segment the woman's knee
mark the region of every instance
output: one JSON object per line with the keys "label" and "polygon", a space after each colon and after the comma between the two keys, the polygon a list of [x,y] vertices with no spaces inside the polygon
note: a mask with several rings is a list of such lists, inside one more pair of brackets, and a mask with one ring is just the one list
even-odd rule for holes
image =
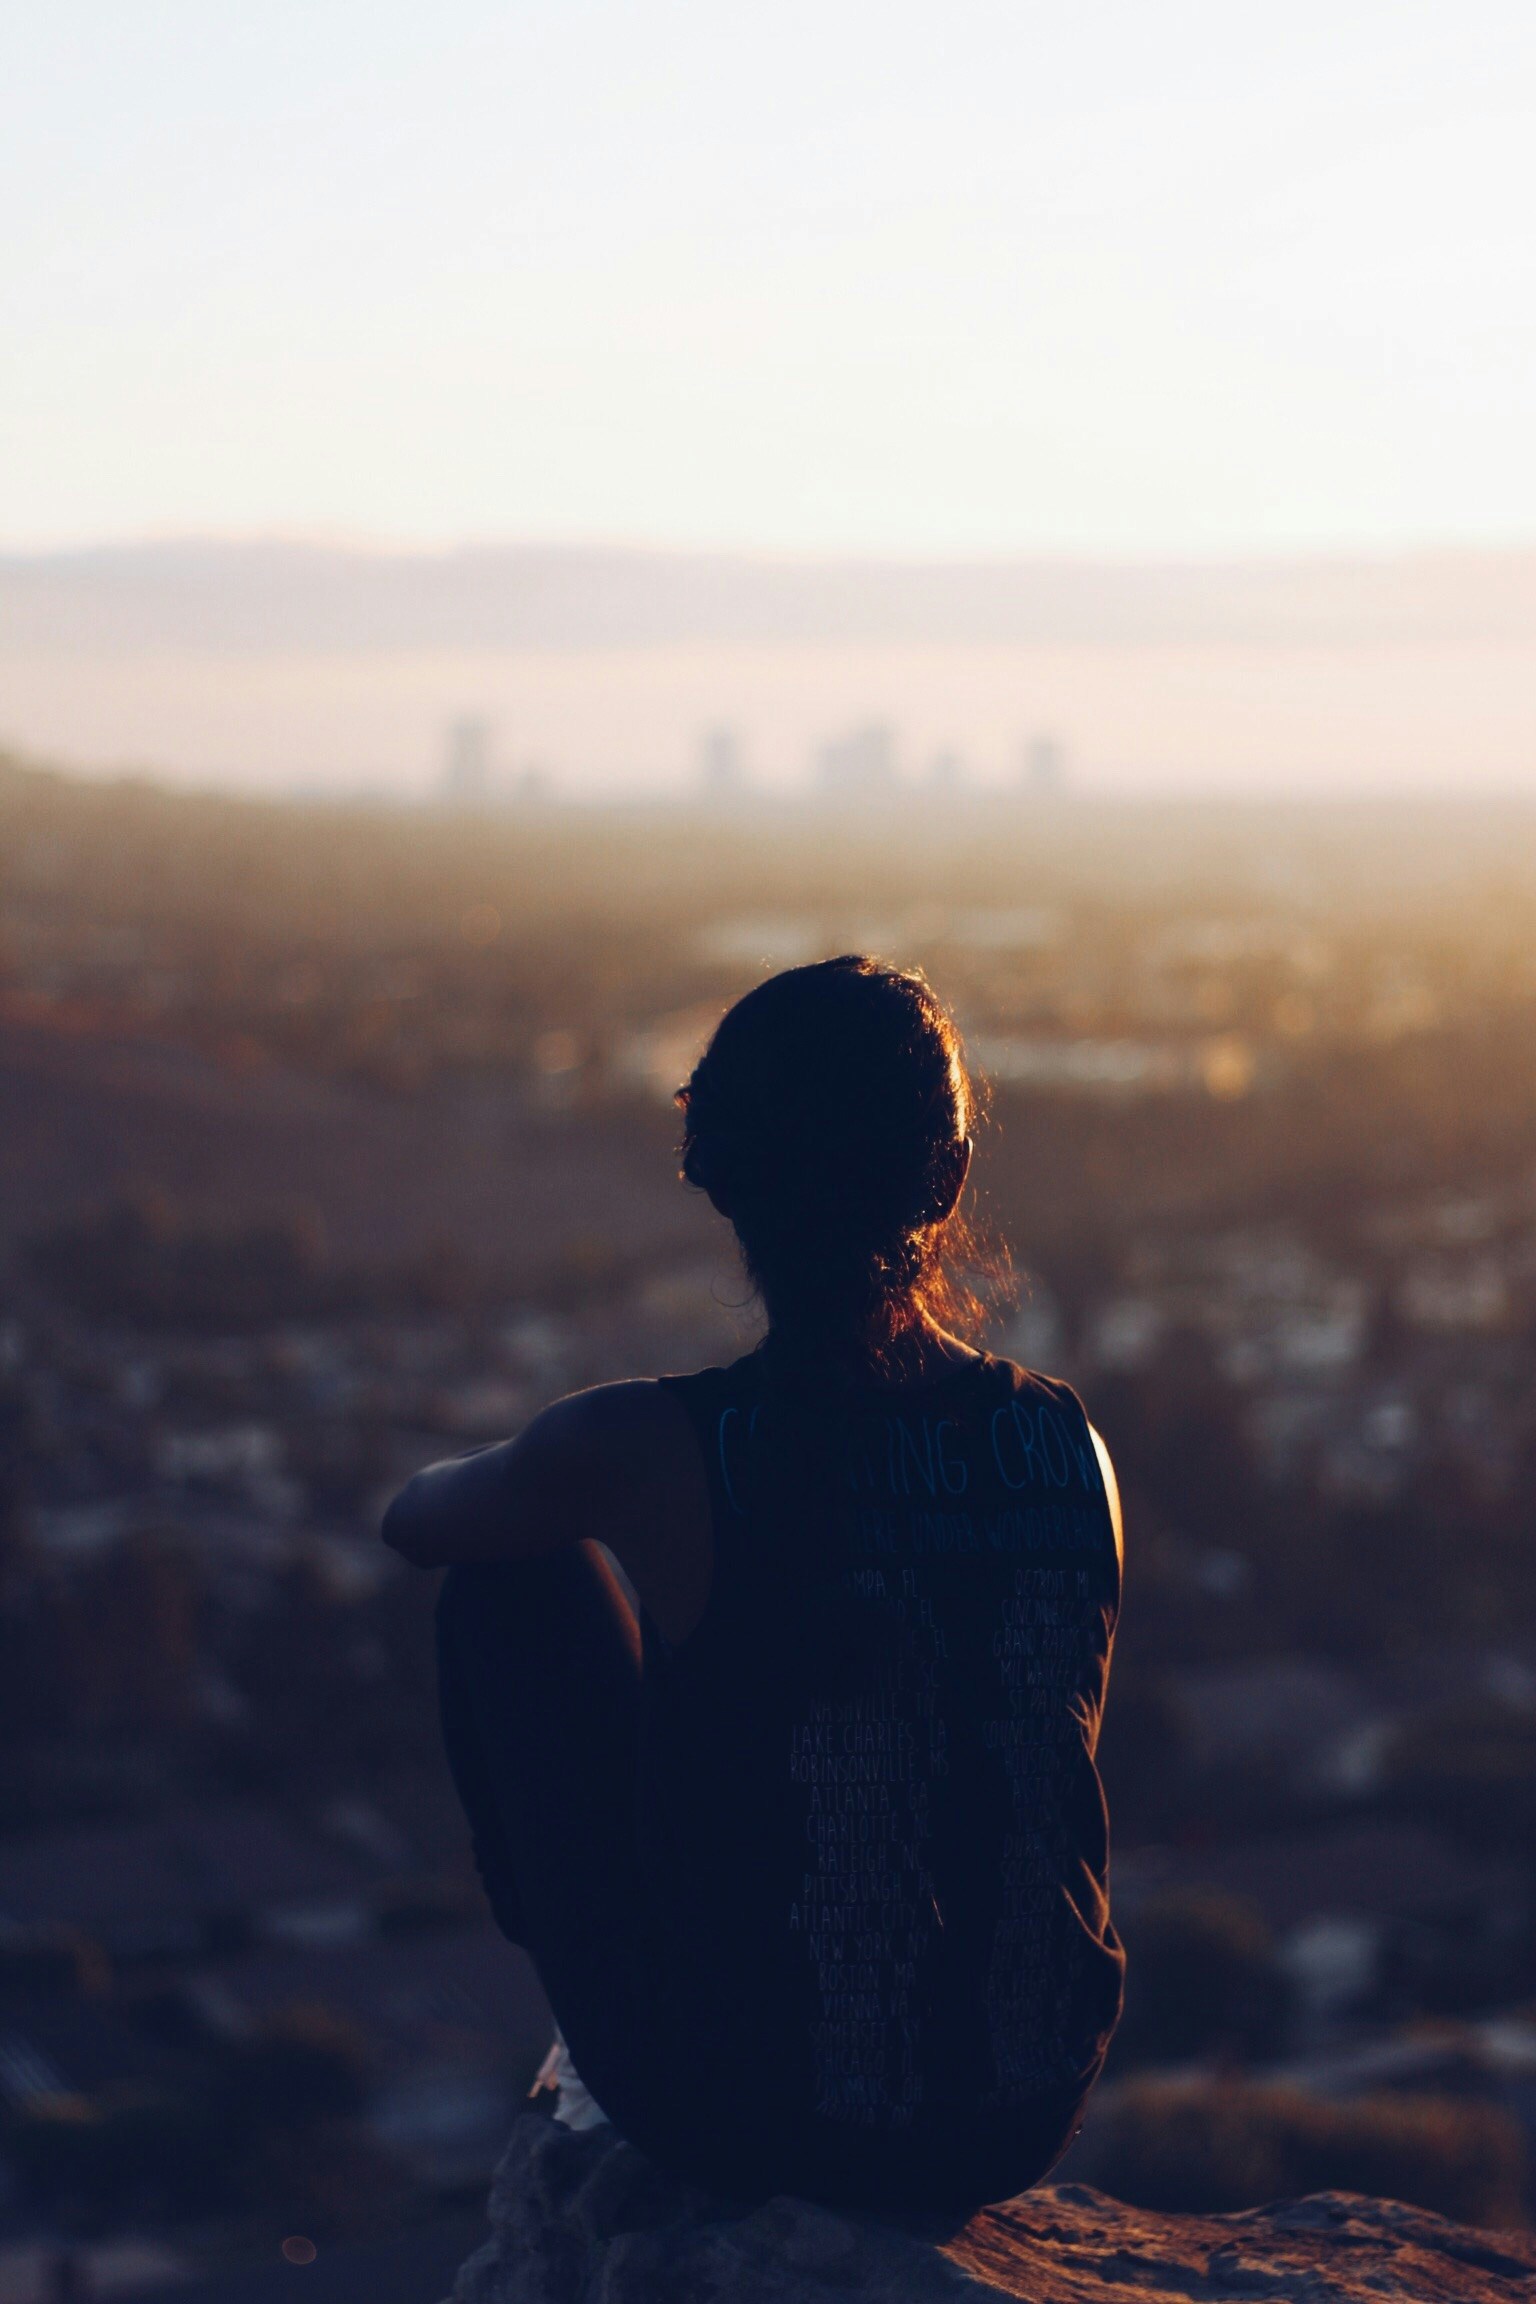
{"label": "woman's knee", "polygon": [[444,1681],[469,1686],[505,1684],[508,1667],[544,1635],[544,1615],[521,1567],[513,1564],[454,1564],[444,1575],[437,1599],[436,1626],[439,1665]]}
{"label": "woman's knee", "polygon": [[530,1561],[492,1561],[455,1564],[446,1570],[438,1596],[438,1622],[470,1633],[513,1608],[523,1614],[530,1605],[558,1597],[580,1579],[578,1559],[573,1550]]}
{"label": "woman's knee", "polygon": [[446,1655],[476,1644],[477,1634],[483,1639],[495,1594],[494,1572],[478,1564],[450,1566],[442,1580],[436,1602],[436,1623],[440,1652]]}
{"label": "woman's knee", "polygon": [[487,1592],[493,1590],[498,1570],[494,1564],[476,1564],[451,1565],[443,1576],[437,1599],[437,1620],[440,1626],[458,1627],[472,1624],[483,1606]]}
{"label": "woman's knee", "polygon": [[494,1660],[499,1679],[514,1656],[545,1659],[553,1648],[601,1655],[615,1642],[623,1649],[637,1648],[632,1616],[625,1598],[604,1563],[584,1544],[529,1561],[458,1564],[445,1571],[437,1602],[439,1656],[463,1664],[482,1658]]}

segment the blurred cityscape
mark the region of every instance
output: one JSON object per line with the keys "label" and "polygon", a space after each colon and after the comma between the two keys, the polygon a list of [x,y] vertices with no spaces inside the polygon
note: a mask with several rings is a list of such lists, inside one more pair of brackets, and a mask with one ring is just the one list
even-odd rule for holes
{"label": "blurred cityscape", "polygon": [[[1061,738],[1042,731],[1029,736],[1002,764],[993,758],[981,766],[950,742],[923,753],[902,745],[894,725],[866,720],[824,738],[812,746],[803,783],[766,783],[743,731],[731,723],[715,722],[700,732],[694,751],[691,775],[679,787],[705,806],[728,806],[796,794],[838,807],[916,796],[956,798],[979,785],[994,792],[1016,790],[1040,798],[1065,791],[1069,756]],[[512,765],[503,749],[494,719],[470,714],[448,723],[434,797],[441,808],[487,816],[546,804],[561,794],[560,782],[550,768],[528,760]],[[310,800],[327,797],[324,786],[297,795]],[[657,788],[671,793],[671,778]],[[376,805],[383,793],[370,794]]]}
{"label": "blurred cityscape", "polygon": [[898,792],[880,728],[828,747],[817,801],[752,796],[731,730],[707,738],[694,803],[483,808],[485,728],[454,732],[449,806],[415,810],[232,801],[0,768],[0,2297],[277,2295],[288,2264],[341,2262],[393,2235],[421,2300],[446,2289],[498,2147],[548,2042],[537,1980],[489,1926],[436,1747],[428,1583],[377,1545],[380,1503],[419,1462],[506,1433],[572,1386],[732,1356],[757,1330],[719,1222],[675,1181],[673,1091],[722,1006],[768,969],[855,947],[926,967],[992,1087],[979,1161],[981,1215],[1018,1275],[993,1289],[993,1344],[1076,1382],[1119,1463],[1128,1531],[1127,1601],[1103,1752],[1132,1977],[1125,2031],[1071,2172],[1155,2204],[1225,2206],[1322,2181],[1403,2194],[1491,2224],[1528,2218],[1536,2071],[1536,813],[1514,806],[1108,804],[1072,797],[1054,739],[1037,738],[1015,789],[978,793],[946,769]]}

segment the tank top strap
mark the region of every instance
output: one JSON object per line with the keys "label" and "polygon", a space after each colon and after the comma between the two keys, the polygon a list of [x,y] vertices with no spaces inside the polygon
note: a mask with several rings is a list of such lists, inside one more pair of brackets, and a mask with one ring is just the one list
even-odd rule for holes
{"label": "tank top strap", "polygon": [[763,1375],[755,1352],[727,1366],[713,1366],[685,1375],[665,1375],[657,1380],[680,1402],[693,1428],[704,1464],[717,1543],[723,1531],[746,1518],[742,1487],[742,1468],[762,1407]]}

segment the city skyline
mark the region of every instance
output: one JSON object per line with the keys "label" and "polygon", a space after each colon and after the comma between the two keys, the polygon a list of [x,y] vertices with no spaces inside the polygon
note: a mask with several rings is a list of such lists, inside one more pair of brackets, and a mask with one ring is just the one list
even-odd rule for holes
{"label": "city skyline", "polygon": [[539,773],[575,798],[679,790],[690,784],[707,730],[735,732],[734,775],[772,792],[803,787],[821,748],[856,727],[891,726],[909,778],[946,754],[960,757],[978,785],[1015,782],[1023,745],[1047,737],[1067,748],[1073,791],[1089,794],[1528,792],[1536,785],[1536,692],[1528,674],[1536,615],[1536,552],[1145,562],[1070,560],[926,563],[483,547],[438,555],[350,551],[269,541],[0,556],[0,745],[96,773],[131,772],[250,791],[363,790],[419,799],[436,789],[449,728],[469,721],[494,728],[500,775]]}

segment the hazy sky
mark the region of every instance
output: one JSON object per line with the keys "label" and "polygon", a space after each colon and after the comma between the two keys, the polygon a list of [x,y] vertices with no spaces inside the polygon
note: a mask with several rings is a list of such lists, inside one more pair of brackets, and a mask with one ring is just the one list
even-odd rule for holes
{"label": "hazy sky", "polygon": [[0,543],[24,545],[151,533],[275,528],[431,539],[492,535],[914,552],[1189,551],[1536,536],[1536,7],[1526,0],[737,0],[238,0],[17,0],[0,26]]}

